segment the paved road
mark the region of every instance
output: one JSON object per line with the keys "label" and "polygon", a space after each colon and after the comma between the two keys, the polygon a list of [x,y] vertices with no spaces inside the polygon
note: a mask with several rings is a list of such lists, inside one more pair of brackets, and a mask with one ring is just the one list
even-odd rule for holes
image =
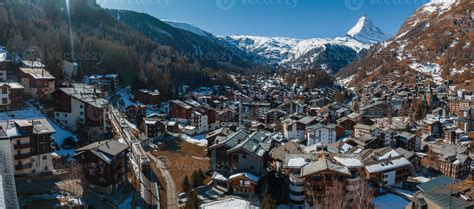
{"label": "paved road", "polygon": [[159,158],[155,158],[157,163],[157,166],[164,177],[166,182],[167,204],[167,208],[170,209],[176,209],[178,208],[177,204],[176,187],[173,179],[168,169],[168,165]]}

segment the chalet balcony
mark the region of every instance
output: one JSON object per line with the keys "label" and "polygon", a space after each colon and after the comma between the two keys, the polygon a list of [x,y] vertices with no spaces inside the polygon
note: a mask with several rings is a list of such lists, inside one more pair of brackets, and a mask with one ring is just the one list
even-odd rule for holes
{"label": "chalet balcony", "polygon": [[300,176],[302,175],[297,174],[293,174],[291,175],[290,176],[290,181],[297,184],[304,184],[304,179]]}
{"label": "chalet balcony", "polygon": [[357,182],[360,181],[360,177],[356,177],[354,178],[348,178],[347,181],[349,183]]}
{"label": "chalet balcony", "polygon": [[296,192],[304,192],[305,190],[305,189],[304,185],[295,185],[290,183],[289,188],[291,191]]}
{"label": "chalet balcony", "polygon": [[301,201],[304,201],[305,199],[305,195],[297,195],[289,194],[289,199],[293,201],[299,201],[297,202]]}
{"label": "chalet balcony", "polygon": [[346,190],[349,192],[355,191],[359,189],[360,187],[360,185],[358,184],[349,184],[347,185],[346,186]]}
{"label": "chalet balcony", "polygon": [[31,147],[30,143],[25,143],[27,144],[14,144],[14,148],[15,150],[18,149],[26,149]]}
{"label": "chalet balcony", "polygon": [[32,168],[32,163],[26,163],[28,164],[23,164],[15,165],[15,170],[21,170],[25,169]]}
{"label": "chalet balcony", "polygon": [[20,160],[29,158],[33,155],[29,153],[25,153],[27,154],[15,154],[14,159],[16,160]]}

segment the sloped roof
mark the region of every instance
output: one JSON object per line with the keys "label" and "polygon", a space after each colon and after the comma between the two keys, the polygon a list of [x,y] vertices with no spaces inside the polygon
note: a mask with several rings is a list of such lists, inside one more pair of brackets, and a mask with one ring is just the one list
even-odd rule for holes
{"label": "sloped roof", "polygon": [[234,174],[228,177],[230,178],[227,179],[231,179],[239,177],[244,177],[253,181],[256,183],[259,181],[259,177],[247,172],[244,172],[240,173]]}
{"label": "sloped roof", "polygon": [[443,186],[456,182],[456,180],[450,177],[446,176],[443,175],[430,180],[428,182],[417,185],[417,186],[420,190],[427,191],[433,189],[433,188]]}
{"label": "sloped roof", "polygon": [[347,175],[351,175],[351,174],[348,168],[344,166],[334,163],[327,159],[324,153],[323,153],[320,158],[307,164],[301,168],[301,175],[304,176],[312,175],[322,171],[328,170],[339,173]]}
{"label": "sloped roof", "polygon": [[300,154],[304,153],[300,150],[301,145],[296,142],[291,141],[281,146],[271,149],[269,154],[271,158],[282,161],[286,154]]}
{"label": "sloped roof", "polygon": [[115,140],[105,140],[107,141],[103,141],[92,143],[76,150],[76,152],[78,152],[75,156],[86,151],[89,151],[104,161],[110,164],[113,160],[113,158],[124,151],[128,149],[128,145],[124,144],[121,143]]}
{"label": "sloped roof", "polygon": [[229,153],[233,152],[237,150],[242,150],[255,155],[261,157],[267,152],[269,151],[270,146],[269,142],[272,140],[269,134],[266,132],[256,131],[258,132],[254,132],[248,136],[246,140],[240,143],[233,148],[227,151]]}
{"label": "sloped roof", "polygon": [[8,120],[0,121],[0,125],[3,130],[4,131],[6,136],[11,137],[23,136],[22,135],[21,131],[19,128],[23,126],[33,126],[33,133],[38,134],[51,134],[56,132],[56,131],[52,126],[47,119],[43,118],[36,118],[38,119],[20,120]]}

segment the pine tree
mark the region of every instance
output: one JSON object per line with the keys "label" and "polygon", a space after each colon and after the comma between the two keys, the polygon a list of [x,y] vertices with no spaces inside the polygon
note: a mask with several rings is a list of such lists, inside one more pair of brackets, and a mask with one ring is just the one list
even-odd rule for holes
{"label": "pine tree", "polygon": [[192,175],[191,180],[193,188],[196,188],[202,185],[203,185],[204,180],[205,176],[202,170],[197,170],[199,171],[194,171]]}
{"label": "pine tree", "polygon": [[264,200],[263,199],[262,209],[272,209],[276,208],[275,201],[276,200],[273,200],[272,196],[269,191],[268,186],[265,191]]}
{"label": "pine tree", "polygon": [[199,169],[197,173],[198,173],[197,176],[198,174],[198,178],[200,185],[203,185],[204,183],[204,181],[206,177],[203,171],[204,170]]}
{"label": "pine tree", "polygon": [[201,202],[197,195],[198,194],[194,191],[191,191],[189,195],[185,205],[184,208],[187,209],[198,209]]}
{"label": "pine tree", "polygon": [[182,184],[182,192],[185,192],[186,194],[190,194],[189,193],[191,189],[191,184],[190,184],[188,176],[185,176],[183,181]]}
{"label": "pine tree", "polygon": [[195,170],[192,174],[191,178],[192,188],[195,188],[199,186],[199,182],[198,175],[196,171]]}

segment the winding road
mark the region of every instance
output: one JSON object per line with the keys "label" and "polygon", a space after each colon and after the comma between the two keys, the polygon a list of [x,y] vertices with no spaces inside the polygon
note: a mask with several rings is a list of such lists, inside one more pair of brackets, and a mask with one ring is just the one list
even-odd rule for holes
{"label": "winding road", "polygon": [[167,208],[170,209],[178,209],[177,199],[176,192],[176,186],[174,181],[169,171],[169,166],[162,160],[167,160],[165,159],[160,159],[160,157],[155,157],[157,158],[153,158],[156,160],[157,166],[164,178],[166,182],[167,203]]}

